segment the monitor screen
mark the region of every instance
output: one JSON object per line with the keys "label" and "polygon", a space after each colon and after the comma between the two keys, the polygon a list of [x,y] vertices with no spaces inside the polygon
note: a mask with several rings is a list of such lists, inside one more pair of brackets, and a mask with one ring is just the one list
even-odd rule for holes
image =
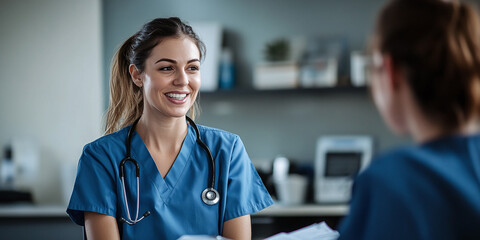
{"label": "monitor screen", "polygon": [[356,175],[360,169],[362,154],[361,152],[328,152],[326,155],[326,166],[325,177],[352,177]]}

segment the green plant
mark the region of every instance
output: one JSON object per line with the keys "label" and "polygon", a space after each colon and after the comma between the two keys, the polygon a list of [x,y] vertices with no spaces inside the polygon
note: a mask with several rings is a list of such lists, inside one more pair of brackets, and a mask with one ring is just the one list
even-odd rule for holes
{"label": "green plant", "polygon": [[269,61],[283,61],[287,60],[289,51],[289,43],[287,40],[283,39],[279,39],[266,44],[266,47],[264,52],[266,60]]}

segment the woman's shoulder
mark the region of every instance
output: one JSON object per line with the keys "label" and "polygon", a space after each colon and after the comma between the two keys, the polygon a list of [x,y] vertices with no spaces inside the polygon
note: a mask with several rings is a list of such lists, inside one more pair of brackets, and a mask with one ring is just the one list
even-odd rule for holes
{"label": "woman's shoulder", "polygon": [[125,143],[127,135],[128,127],[123,128],[117,131],[100,137],[89,143],[88,143],[84,146],[84,150],[95,149],[97,150],[103,148],[110,148],[116,146],[125,145]]}
{"label": "woman's shoulder", "polygon": [[235,141],[240,138],[237,134],[232,133],[222,129],[207,126],[201,125],[197,125],[198,128],[202,137],[206,139],[209,138],[220,139],[230,141]]}
{"label": "woman's shoulder", "polygon": [[380,153],[373,158],[369,166],[359,174],[356,180],[361,182],[376,183],[375,186],[383,185],[387,188],[391,189],[392,186],[399,186],[407,182],[416,181],[423,178],[427,172],[433,171],[432,161],[438,160],[438,157],[430,151],[420,146],[411,145],[399,147]]}
{"label": "woman's shoulder", "polygon": [[383,178],[390,179],[392,175],[400,174],[407,170],[411,165],[411,163],[418,160],[417,153],[418,155],[418,149],[414,146],[405,146],[399,147],[378,154],[372,159],[370,165],[358,176],[362,176],[366,175],[372,177],[379,178]]}
{"label": "woman's shoulder", "polygon": [[383,167],[393,166],[397,167],[402,166],[409,166],[418,167],[418,165],[447,166],[447,163],[460,163],[459,159],[466,159],[470,158],[469,153],[473,150],[470,148],[479,148],[480,144],[480,134],[469,136],[449,136],[437,139],[418,145],[398,147],[380,154],[372,160],[372,167],[385,168]]}
{"label": "woman's shoulder", "polygon": [[[438,139],[419,145],[415,145],[399,147],[382,153],[374,157],[369,167],[364,171],[364,175],[378,179],[394,179],[397,177],[405,180],[412,179],[413,182],[416,179],[427,175],[439,178],[447,177],[452,174],[454,169],[458,171],[465,169],[465,165],[477,157],[472,156],[472,151],[476,153],[480,152],[480,135],[464,137],[455,136]],[[461,173],[464,175],[467,173]]]}
{"label": "woman's shoulder", "polygon": [[382,166],[394,165],[401,164],[405,163],[405,159],[408,159],[413,160],[418,158],[418,155],[421,155],[422,149],[417,147],[418,146],[411,145],[413,146],[403,146],[392,149],[382,152],[375,156],[372,160],[372,167],[377,165]]}

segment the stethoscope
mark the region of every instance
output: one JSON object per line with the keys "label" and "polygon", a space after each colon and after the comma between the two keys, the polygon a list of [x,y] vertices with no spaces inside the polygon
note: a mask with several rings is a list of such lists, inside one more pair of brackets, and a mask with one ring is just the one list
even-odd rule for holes
{"label": "stethoscope", "polygon": [[[119,169],[119,173],[122,183],[123,195],[125,203],[125,207],[127,212],[128,220],[122,217],[120,218],[120,222],[124,222],[130,225],[136,224],[137,223],[150,215],[150,211],[146,211],[140,218],[138,218],[139,210],[139,182],[140,170],[138,162],[132,158],[130,153],[131,147],[131,141],[132,137],[135,127],[138,122],[140,118],[139,117],[132,125],[128,133],[126,143],[126,156],[120,163]],[[212,155],[207,145],[202,141],[197,127],[193,120],[186,116],[186,119],[190,125],[194,128],[196,135],[196,142],[205,150],[210,161],[210,185],[202,191],[201,198],[204,203],[208,205],[213,205],[219,202],[220,196],[218,192],[214,187],[215,183],[215,163]],[[125,185],[125,168],[124,166],[127,161],[130,161],[135,164],[136,170],[137,194],[136,215],[134,221],[131,217],[130,214]]]}

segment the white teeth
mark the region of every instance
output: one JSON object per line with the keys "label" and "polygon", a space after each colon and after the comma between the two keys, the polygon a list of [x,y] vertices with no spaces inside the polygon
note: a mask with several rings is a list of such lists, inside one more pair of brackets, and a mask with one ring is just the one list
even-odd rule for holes
{"label": "white teeth", "polygon": [[175,98],[174,99],[180,100],[184,99],[187,95],[188,94],[180,94],[172,93],[168,93],[165,95],[171,98]]}

